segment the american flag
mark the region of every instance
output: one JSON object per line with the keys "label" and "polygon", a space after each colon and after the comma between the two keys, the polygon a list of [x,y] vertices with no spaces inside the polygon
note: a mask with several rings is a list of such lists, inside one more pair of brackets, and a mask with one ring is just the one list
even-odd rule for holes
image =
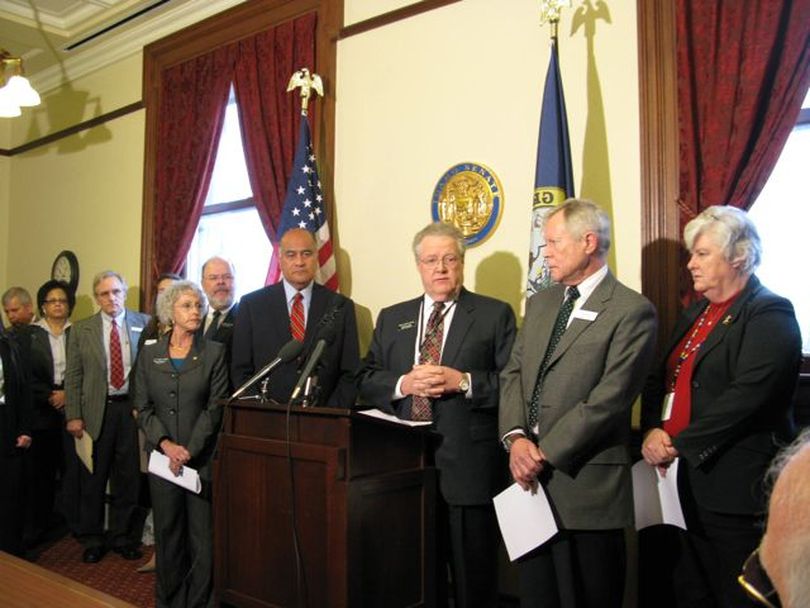
{"label": "american flag", "polygon": [[[316,158],[312,150],[310,132],[307,118],[302,115],[298,143],[293,168],[286,195],[278,234],[282,235],[291,228],[303,228],[315,234],[318,250],[319,270],[316,276],[316,281],[334,291],[340,289],[320,179],[317,172]],[[272,284],[280,280],[280,269],[278,263],[273,262],[268,283]]]}

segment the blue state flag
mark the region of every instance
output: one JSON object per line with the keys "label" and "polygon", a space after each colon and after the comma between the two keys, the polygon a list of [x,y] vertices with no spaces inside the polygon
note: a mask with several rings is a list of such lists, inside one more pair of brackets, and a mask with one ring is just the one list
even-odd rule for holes
{"label": "blue state flag", "polygon": [[553,209],[568,198],[575,197],[566,108],[560,71],[556,37],[552,37],[551,50],[545,84],[542,105],[535,176],[535,185],[532,206],[532,218],[527,285],[527,298],[552,283],[543,257],[543,248],[545,244],[543,233],[546,218]]}

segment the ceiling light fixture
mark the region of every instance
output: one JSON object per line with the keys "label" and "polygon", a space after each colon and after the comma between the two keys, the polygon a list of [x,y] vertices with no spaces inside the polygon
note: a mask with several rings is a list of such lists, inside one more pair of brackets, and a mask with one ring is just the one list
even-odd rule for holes
{"label": "ceiling light fixture", "polygon": [[0,48],[0,117],[15,117],[21,114],[20,107],[29,107],[39,105],[41,100],[39,95],[24,76],[22,59],[11,55],[7,50]]}

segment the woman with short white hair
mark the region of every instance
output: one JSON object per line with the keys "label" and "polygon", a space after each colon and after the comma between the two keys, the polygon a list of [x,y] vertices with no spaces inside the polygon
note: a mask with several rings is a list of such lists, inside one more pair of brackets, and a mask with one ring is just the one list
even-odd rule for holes
{"label": "woman with short white hair", "polygon": [[[762,531],[765,497],[762,480],[781,443],[793,435],[792,398],[798,375],[801,352],[800,332],[791,303],[763,287],[754,272],[761,259],[761,244],[755,227],[746,213],[730,206],[710,206],[685,226],[684,239],[691,256],[687,265],[695,290],[703,297],[687,309],[677,323],[662,363],[649,379],[642,397],[643,458],[664,473],[678,459],[678,485],[687,531],[681,531],[671,553],[658,548],[655,555],[641,555],[641,564],[668,576],[676,606],[738,607],[752,605],[736,581],[746,557],[757,547]],[[656,592],[667,596],[665,587]]]}
{"label": "woman with short white hair", "polygon": [[209,606],[212,602],[213,549],[211,495],[211,461],[222,419],[222,409],[218,402],[227,393],[227,372],[224,360],[224,345],[200,338],[196,333],[206,313],[207,304],[205,295],[197,285],[189,281],[178,281],[169,286],[158,298],[157,311],[160,321],[171,329],[155,343],[146,345],[140,353],[136,375],[135,405],[138,411],[138,423],[147,438],[147,450],[158,450],[168,457],[170,470],[178,476],[185,465],[197,469],[204,484],[201,493],[195,494],[154,475],[149,476],[155,526],[156,554],[156,606],[188,607]]}

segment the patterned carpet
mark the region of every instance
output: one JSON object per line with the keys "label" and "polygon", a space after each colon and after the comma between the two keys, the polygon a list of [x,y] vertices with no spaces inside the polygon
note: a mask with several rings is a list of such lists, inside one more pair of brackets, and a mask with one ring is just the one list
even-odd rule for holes
{"label": "patterned carpet", "polygon": [[144,557],[137,561],[128,561],[113,552],[108,552],[99,564],[86,564],[81,561],[83,547],[69,535],[60,539],[38,547],[34,555],[29,555],[29,559],[40,566],[104,592],[142,608],[155,608],[154,591],[155,578],[154,573],[137,573],[136,568],[145,563],[151,556],[151,547],[144,547]]}

